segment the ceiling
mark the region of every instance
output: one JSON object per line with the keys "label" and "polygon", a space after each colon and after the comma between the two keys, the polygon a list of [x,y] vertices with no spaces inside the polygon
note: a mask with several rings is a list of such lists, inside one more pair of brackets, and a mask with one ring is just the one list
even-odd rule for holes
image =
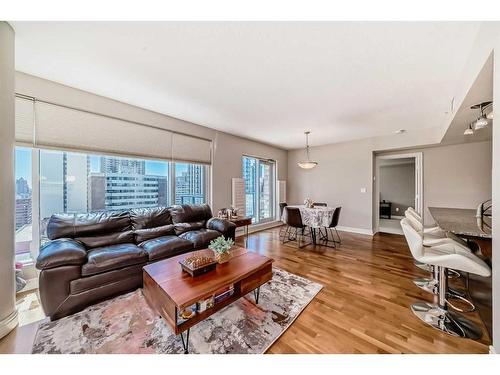
{"label": "ceiling", "polygon": [[17,70],[216,129],[290,149],[304,147],[304,130],[311,130],[310,145],[318,145],[391,134],[398,129],[422,129],[443,125],[456,87],[479,28],[479,22],[11,22],[16,32],[16,66]]}
{"label": "ceiling", "polygon": [[473,135],[463,135],[464,131],[470,124],[476,120],[479,115],[479,110],[471,110],[471,106],[488,101],[493,101],[493,54],[491,54],[479,73],[455,115],[443,138],[441,143],[446,144],[452,144],[487,141],[492,139],[492,131],[493,121],[489,120],[489,125],[485,128],[475,131]]}

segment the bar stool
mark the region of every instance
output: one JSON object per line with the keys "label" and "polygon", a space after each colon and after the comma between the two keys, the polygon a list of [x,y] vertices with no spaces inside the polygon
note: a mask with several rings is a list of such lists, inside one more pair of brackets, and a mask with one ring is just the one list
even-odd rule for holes
{"label": "bar stool", "polygon": [[491,270],[486,263],[470,252],[464,252],[462,247],[456,244],[449,242],[427,248],[423,244],[422,236],[414,229],[409,220],[405,218],[401,220],[401,225],[409,247],[413,257],[419,261],[436,267],[439,276],[438,300],[438,304],[434,304],[426,302],[418,302],[411,305],[411,308],[414,314],[425,323],[450,335],[465,338],[478,339],[482,337],[482,332],[480,328],[460,314],[448,310],[449,305],[448,296],[448,269],[454,269],[479,275],[485,277],[491,276]]}
{"label": "bar stool", "polygon": [[[414,230],[417,231],[422,238],[424,246],[436,246],[448,243],[460,247],[461,251],[468,253],[472,252],[464,241],[459,242],[447,237],[442,237],[435,235],[425,235],[423,232],[423,226],[421,222],[407,210],[405,213],[406,218]],[[439,283],[438,271],[432,266],[428,264],[424,264],[415,260],[415,265],[425,271],[430,272],[431,276],[430,278],[418,278],[413,281],[418,287],[425,291],[433,294],[437,294]],[[466,298],[467,292],[460,291],[454,288],[449,288],[449,292],[450,298],[460,299],[471,306],[467,312],[473,311],[475,308],[471,301]],[[460,273],[454,270],[450,269],[448,273],[448,277],[458,278],[462,276]],[[458,311],[464,312],[464,310],[457,308]]]}

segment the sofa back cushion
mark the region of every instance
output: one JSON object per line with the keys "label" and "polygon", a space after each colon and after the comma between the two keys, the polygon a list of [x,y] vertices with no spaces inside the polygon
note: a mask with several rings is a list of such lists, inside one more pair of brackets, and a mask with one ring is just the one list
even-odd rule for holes
{"label": "sofa back cushion", "polygon": [[180,223],[174,224],[175,232],[176,235],[179,235],[185,232],[192,231],[200,229],[205,228],[206,223],[205,219],[201,221],[190,222]]}
{"label": "sofa back cushion", "polygon": [[206,204],[201,205],[176,205],[170,208],[170,211],[172,216],[172,220],[174,224],[195,222],[205,222],[212,217],[212,214],[210,206]]}
{"label": "sofa back cushion", "polygon": [[126,243],[134,243],[134,234],[132,230],[122,232],[118,232],[107,234],[79,237],[75,237],[75,240],[79,241],[84,245],[86,249],[90,249],[95,248]]}
{"label": "sofa back cushion", "polygon": [[159,227],[167,225],[172,223],[172,219],[170,211],[168,207],[156,207],[152,208],[143,208],[133,209],[130,211],[130,215],[132,227],[133,231],[143,229]]}
{"label": "sofa back cushion", "polygon": [[49,239],[66,238],[89,237],[105,235],[110,235],[123,232],[131,231],[132,227],[131,225],[130,216],[128,211],[122,211],[118,212],[103,212],[83,214],[55,214],[51,216],[47,226],[47,235]]}
{"label": "sofa back cushion", "polygon": [[158,226],[160,227],[142,229],[134,230],[135,240],[137,244],[153,239],[169,235],[174,235],[175,233],[173,224],[166,224],[168,225]]}

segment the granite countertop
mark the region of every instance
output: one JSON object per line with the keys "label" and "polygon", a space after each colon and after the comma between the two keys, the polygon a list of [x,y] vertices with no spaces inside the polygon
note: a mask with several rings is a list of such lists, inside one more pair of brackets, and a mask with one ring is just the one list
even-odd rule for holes
{"label": "granite countertop", "polygon": [[429,210],[437,225],[442,229],[458,235],[485,238],[492,238],[491,229],[491,217],[485,217],[482,219],[477,217],[477,211],[474,209],[463,209],[439,207],[429,207]]}

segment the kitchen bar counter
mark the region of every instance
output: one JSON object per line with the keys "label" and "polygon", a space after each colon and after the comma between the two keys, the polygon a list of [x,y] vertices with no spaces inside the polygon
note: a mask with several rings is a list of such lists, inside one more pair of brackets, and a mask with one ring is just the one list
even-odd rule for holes
{"label": "kitchen bar counter", "polygon": [[[465,239],[469,242],[474,242],[479,247],[480,251],[474,253],[481,258],[491,267],[492,265],[492,250],[491,217],[478,218],[476,209],[462,209],[438,207],[429,207],[429,210],[436,223],[441,229],[452,233]],[[487,278],[476,275],[470,274],[469,279],[469,292],[486,327],[491,339],[492,333],[492,292],[491,277]]]}
{"label": "kitchen bar counter", "polygon": [[478,218],[477,213],[475,209],[463,209],[436,207],[429,207],[429,210],[437,225],[442,229],[453,233],[460,236],[469,237],[475,237],[491,239],[491,217]]}

